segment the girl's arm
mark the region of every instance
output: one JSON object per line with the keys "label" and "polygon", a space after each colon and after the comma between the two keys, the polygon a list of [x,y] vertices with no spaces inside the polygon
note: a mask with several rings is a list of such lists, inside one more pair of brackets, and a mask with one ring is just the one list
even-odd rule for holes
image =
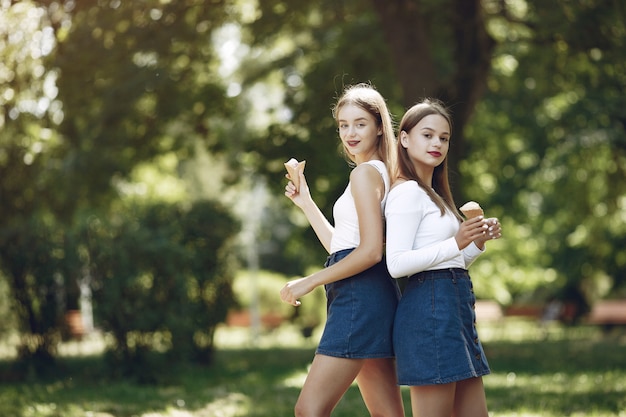
{"label": "girl's arm", "polygon": [[431,208],[431,201],[415,182],[407,182],[393,188],[388,197],[386,208],[387,231],[386,246],[386,258],[388,269],[391,275],[396,278],[404,277],[430,269],[457,256],[463,243],[466,247],[471,241],[471,237],[476,235],[474,229],[479,226],[478,219],[468,221],[469,225],[462,225],[463,242],[459,243],[456,235],[442,240],[432,233],[445,233],[444,228],[452,226],[441,223],[426,225],[425,229],[431,229],[423,232],[422,238],[429,242],[419,249],[412,249],[421,224],[426,221],[433,222],[443,221],[439,214],[439,208],[435,209],[435,217],[429,217],[430,220],[424,220],[426,214]]}
{"label": "girl's arm", "polygon": [[358,217],[360,236],[360,244],[356,249],[339,262],[306,277],[291,281],[281,290],[281,299],[293,305],[300,305],[298,299],[311,291],[318,286],[341,280],[361,272],[380,262],[383,250],[383,224],[381,207],[381,202],[385,192],[384,183],[380,174],[375,168],[366,164],[361,164],[353,170],[350,177],[351,189],[355,204]]}
{"label": "girl's arm", "polygon": [[297,191],[295,185],[290,180],[285,189],[285,195],[293,201],[297,206],[301,208],[310,224],[326,251],[330,253],[330,245],[334,229],[316,204],[312,199],[309,188],[302,170],[299,172],[300,178],[300,189]]}

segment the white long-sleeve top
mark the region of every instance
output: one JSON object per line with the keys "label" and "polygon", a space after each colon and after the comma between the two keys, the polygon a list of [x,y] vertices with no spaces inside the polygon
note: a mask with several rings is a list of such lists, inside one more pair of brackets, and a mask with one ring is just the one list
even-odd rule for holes
{"label": "white long-sleeve top", "polygon": [[448,209],[443,217],[440,210],[423,189],[414,181],[407,181],[394,187],[389,193],[385,209],[386,225],[386,256],[387,266],[391,275],[396,278],[412,275],[423,271],[450,268],[460,268],[467,269],[474,260],[483,252],[473,242],[462,250],[459,250],[455,237],[459,229],[459,221]]}

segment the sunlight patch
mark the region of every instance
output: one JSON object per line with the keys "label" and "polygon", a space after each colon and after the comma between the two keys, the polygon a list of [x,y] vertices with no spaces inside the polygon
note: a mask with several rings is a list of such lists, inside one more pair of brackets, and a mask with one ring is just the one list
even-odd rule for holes
{"label": "sunlight patch", "polygon": [[300,371],[292,374],[284,379],[281,386],[293,388],[300,388],[302,387],[307,376],[307,371]]}
{"label": "sunlight patch", "polygon": [[248,415],[251,408],[251,402],[248,397],[240,393],[228,393],[227,395],[221,398],[217,399],[195,414],[196,417],[226,417],[243,416]]}
{"label": "sunlight patch", "polygon": [[187,411],[181,410],[172,409],[174,410],[168,410],[164,413],[156,413],[152,412],[150,413],[142,414],[141,417],[192,417],[195,415]]}
{"label": "sunlight patch", "polygon": [[251,403],[248,397],[240,393],[226,393],[223,397],[219,398],[212,402],[207,404],[204,408],[197,410],[190,411],[170,408],[164,412],[154,412],[143,414],[140,417],[231,417],[244,416],[248,415],[251,408]]}

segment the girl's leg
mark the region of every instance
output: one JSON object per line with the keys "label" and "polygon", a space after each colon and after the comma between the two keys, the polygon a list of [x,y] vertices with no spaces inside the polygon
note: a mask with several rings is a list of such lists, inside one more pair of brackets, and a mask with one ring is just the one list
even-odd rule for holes
{"label": "girl's leg", "polygon": [[488,417],[488,412],[484,388],[481,376],[476,378],[472,378],[457,382],[457,386],[454,403],[454,417]]}
{"label": "girl's leg", "polygon": [[413,417],[448,417],[452,416],[453,406],[455,399],[455,395],[456,383],[449,383],[449,384],[418,386],[410,386],[411,402]]}
{"label": "girl's leg", "polygon": [[366,359],[356,380],[367,408],[372,417],[404,417],[404,409],[400,389],[398,385],[394,359],[389,358],[383,359]]}
{"label": "girl's leg", "polygon": [[361,370],[364,360],[339,358],[317,354],[314,358],[309,372],[295,407],[295,417],[328,417],[337,404]]}

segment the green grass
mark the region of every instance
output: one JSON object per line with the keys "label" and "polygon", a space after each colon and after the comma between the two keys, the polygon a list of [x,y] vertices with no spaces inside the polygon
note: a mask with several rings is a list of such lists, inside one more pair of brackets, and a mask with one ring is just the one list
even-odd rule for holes
{"label": "green grass", "polygon": [[[42,379],[25,382],[0,382],[0,416],[7,417],[111,417],[179,417],[290,416],[313,354],[317,335],[308,341],[286,326],[271,333],[263,333],[253,339],[247,329],[220,329],[216,338],[220,347],[212,367],[193,366],[166,368],[160,372],[156,384],[144,385],[122,380],[110,380],[98,353],[101,344],[66,344],[59,374]],[[555,325],[543,331],[530,321],[508,320],[501,323],[481,326],[480,331],[493,373],[484,378],[490,412],[494,416],[540,416],[545,417],[578,416],[626,416],[626,337],[623,329],[607,336],[592,327],[563,328]],[[334,417],[353,417],[367,415],[357,387],[352,386],[336,410]],[[403,387],[407,416],[410,411],[408,391]],[[6,359],[0,369],[7,369],[9,364]]]}

